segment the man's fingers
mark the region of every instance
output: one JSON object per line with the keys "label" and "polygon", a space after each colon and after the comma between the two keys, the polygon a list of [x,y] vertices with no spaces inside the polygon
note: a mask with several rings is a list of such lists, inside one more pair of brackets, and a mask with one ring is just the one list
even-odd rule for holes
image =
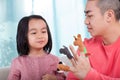
{"label": "man's fingers", "polygon": [[78,57],[74,48],[71,44],[69,47],[73,55],[75,60],[77,61],[78,59]]}
{"label": "man's fingers", "polygon": [[76,62],[73,58],[69,60],[71,61],[71,62],[74,67],[76,66]]}
{"label": "man's fingers", "polygon": [[76,71],[75,67],[70,67],[70,71],[75,72]]}

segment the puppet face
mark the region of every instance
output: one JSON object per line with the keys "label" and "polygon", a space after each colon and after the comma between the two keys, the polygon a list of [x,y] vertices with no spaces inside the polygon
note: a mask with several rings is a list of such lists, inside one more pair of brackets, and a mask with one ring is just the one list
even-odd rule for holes
{"label": "puppet face", "polygon": [[84,49],[84,47],[81,36],[79,33],[76,38],[74,35],[74,37],[75,39],[73,44],[76,46],[78,46],[80,51],[83,51]]}

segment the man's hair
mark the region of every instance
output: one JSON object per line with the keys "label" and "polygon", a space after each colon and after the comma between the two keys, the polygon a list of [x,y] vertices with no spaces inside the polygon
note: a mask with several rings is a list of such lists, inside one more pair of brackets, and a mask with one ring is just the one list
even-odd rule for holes
{"label": "man's hair", "polygon": [[50,30],[48,25],[46,21],[42,16],[38,15],[29,15],[31,16],[26,16],[21,19],[18,24],[17,34],[16,38],[17,44],[17,49],[18,53],[20,56],[24,55],[28,55],[29,51],[28,36],[27,37],[28,32],[28,28],[29,26],[28,25],[30,20],[33,19],[38,19],[42,20],[46,23],[48,35],[48,42],[43,49],[49,54],[52,48],[52,39]]}
{"label": "man's hair", "polygon": [[98,1],[97,4],[97,5],[100,9],[102,14],[104,14],[107,10],[112,9],[113,10],[115,14],[116,20],[120,20],[120,0],[96,0]]}

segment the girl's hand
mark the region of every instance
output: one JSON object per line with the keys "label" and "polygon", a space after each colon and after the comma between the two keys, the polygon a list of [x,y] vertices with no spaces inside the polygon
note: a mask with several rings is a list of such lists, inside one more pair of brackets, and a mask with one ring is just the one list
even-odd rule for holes
{"label": "girl's hand", "polygon": [[90,63],[88,57],[86,57],[84,53],[81,53],[80,56],[78,56],[74,48],[72,47],[74,46],[70,46],[70,50],[71,50],[74,57],[71,61],[71,62],[73,66],[74,67],[70,67],[70,69],[73,73],[74,75],[80,79],[84,79],[89,71],[90,71],[91,68]]}
{"label": "girl's hand", "polygon": [[42,76],[42,80],[57,80],[57,77],[55,75],[49,74],[45,74],[47,75]]}

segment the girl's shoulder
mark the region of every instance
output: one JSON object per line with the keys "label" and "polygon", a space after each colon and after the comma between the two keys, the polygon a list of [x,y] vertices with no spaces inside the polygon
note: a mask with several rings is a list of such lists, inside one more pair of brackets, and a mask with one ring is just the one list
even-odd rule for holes
{"label": "girl's shoulder", "polygon": [[27,57],[27,55],[22,55],[24,56],[18,56],[13,59],[14,60],[18,60],[23,59]]}
{"label": "girl's shoulder", "polygon": [[25,60],[27,56],[18,56],[16,57],[11,61],[15,63],[17,62],[17,63]]}
{"label": "girl's shoulder", "polygon": [[15,57],[12,61],[11,66],[15,67],[16,65],[17,68],[21,67],[24,62],[25,64],[25,56],[17,56],[19,57]]}

